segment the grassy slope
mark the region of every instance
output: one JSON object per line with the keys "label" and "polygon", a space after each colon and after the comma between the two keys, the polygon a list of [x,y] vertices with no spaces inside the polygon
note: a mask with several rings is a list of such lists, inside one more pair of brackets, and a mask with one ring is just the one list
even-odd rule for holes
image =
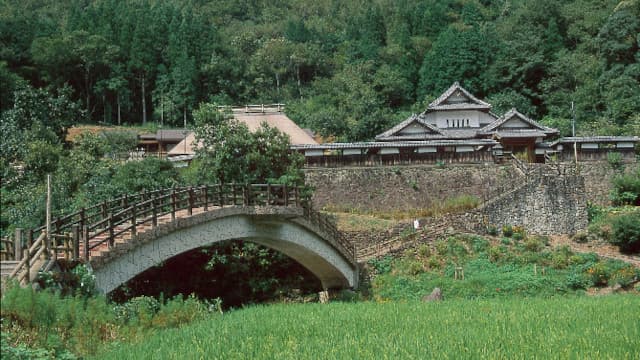
{"label": "grassy slope", "polygon": [[450,359],[471,358],[603,358],[630,359],[640,357],[638,342],[640,338],[640,297],[629,295],[603,297],[568,297],[549,299],[532,298],[471,301],[447,301],[440,303],[398,302],[382,303],[345,303],[257,306],[236,311],[177,329],[160,332],[140,343],[131,345],[117,344],[97,358],[106,359],[144,358],[163,359],[300,359],[323,358],[365,359],[432,358]]}

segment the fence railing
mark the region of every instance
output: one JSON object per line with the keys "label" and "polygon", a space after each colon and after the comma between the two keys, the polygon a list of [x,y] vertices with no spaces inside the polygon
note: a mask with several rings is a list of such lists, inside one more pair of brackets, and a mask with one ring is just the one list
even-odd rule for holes
{"label": "fence railing", "polygon": [[[51,223],[51,236],[42,238],[42,234],[34,243],[34,234],[39,232],[45,234],[46,225],[26,231],[26,246],[29,250],[35,246],[43,249],[48,256],[89,261],[90,251],[105,245],[109,248],[113,247],[117,238],[129,234],[133,237],[141,225],[157,226],[161,217],[169,218],[173,221],[178,217],[191,216],[195,210],[201,211],[232,206],[288,206],[303,207],[304,216],[332,238],[327,240],[351,260],[355,259],[355,251],[352,246],[341,234],[327,216],[320,214],[312,209],[309,197],[302,188],[276,184],[217,184],[192,187],[173,188],[129,194],[85,208],[70,214],[53,219]],[[1,244],[3,260],[21,260],[23,251],[21,231],[18,231],[14,240],[3,239]]]}
{"label": "fence railing", "polygon": [[450,152],[444,153],[429,153],[421,154],[417,153],[393,154],[384,155],[378,154],[346,155],[339,154],[315,156],[305,156],[305,167],[330,167],[353,166],[373,166],[388,165],[393,166],[397,165],[444,164],[465,163],[476,164],[494,162],[494,159],[491,153],[486,151],[473,151],[475,152],[461,153]]}

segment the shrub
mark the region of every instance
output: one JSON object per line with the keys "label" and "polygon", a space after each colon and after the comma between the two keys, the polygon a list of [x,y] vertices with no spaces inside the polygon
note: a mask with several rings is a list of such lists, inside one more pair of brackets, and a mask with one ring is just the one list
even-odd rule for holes
{"label": "shrub", "polygon": [[510,245],[512,240],[507,237],[503,237],[500,242],[502,243],[500,244],[506,245]]}
{"label": "shrub", "polygon": [[609,269],[607,267],[604,263],[600,262],[590,267],[587,271],[588,276],[590,277],[591,283],[595,286],[606,286],[608,282],[610,275]]}
{"label": "shrub", "polygon": [[471,244],[472,248],[472,250],[476,253],[480,253],[484,252],[488,249],[489,245],[489,241],[481,237],[474,237]]}
{"label": "shrub", "polygon": [[494,225],[491,225],[487,226],[487,234],[491,235],[492,236],[497,236],[498,234],[498,230],[496,226]]}
{"label": "shrub", "polygon": [[581,289],[585,289],[589,287],[591,283],[589,278],[585,274],[577,272],[571,272],[567,277],[565,283],[568,288],[576,290]]}
{"label": "shrub", "polygon": [[503,253],[500,247],[494,246],[493,246],[489,248],[488,254],[490,261],[495,262],[499,261],[503,256]]}
{"label": "shrub", "polygon": [[621,154],[617,152],[609,152],[607,155],[607,160],[610,166],[616,171],[622,171],[624,166],[623,161],[622,154]]}
{"label": "shrub", "polygon": [[170,300],[158,310],[156,315],[153,317],[151,322],[154,328],[162,328],[177,327],[205,317],[208,312],[207,305],[191,295],[186,300],[180,295]]}
{"label": "shrub", "polygon": [[626,204],[640,206],[640,169],[634,174],[626,174],[618,176],[613,179],[613,189],[611,195],[611,199],[615,205],[624,205]]}
{"label": "shrub", "polygon": [[151,318],[160,310],[160,302],[154,298],[149,296],[141,296],[133,298],[124,304],[116,306],[115,310],[117,319],[125,324],[127,324],[131,322],[138,323],[144,326],[151,325]]}
{"label": "shrub", "polygon": [[636,253],[640,252],[640,212],[636,212],[630,214],[618,216],[612,222],[612,237],[610,241],[613,244],[618,246],[621,251],[628,253]]}
{"label": "shrub", "polygon": [[634,267],[630,265],[625,267],[614,272],[611,276],[610,282],[614,284],[618,284],[624,288],[627,288],[636,281],[637,281],[640,276],[638,273],[639,271],[634,268]]}
{"label": "shrub", "polygon": [[544,246],[544,245],[540,239],[536,238],[528,238],[524,243],[525,249],[528,251],[535,252],[539,252]]}
{"label": "shrub", "polygon": [[503,236],[507,237],[511,237],[513,234],[513,229],[511,225],[503,225],[502,230]]}
{"label": "shrub", "polygon": [[439,240],[435,242],[435,244],[436,250],[439,255],[446,255],[447,253],[447,242],[443,240]]}
{"label": "shrub", "polygon": [[423,244],[419,246],[418,251],[418,255],[422,258],[427,258],[431,256],[431,250],[428,244]]}
{"label": "shrub", "polygon": [[393,257],[389,255],[387,255],[381,258],[370,259],[368,263],[372,266],[376,274],[384,274],[390,272],[392,267]]}
{"label": "shrub", "polygon": [[522,240],[526,237],[525,236],[523,232],[514,232],[512,236],[513,240],[517,242]]}
{"label": "shrub", "polygon": [[583,231],[578,231],[573,237],[573,241],[579,243],[584,243],[588,242],[588,235],[587,233]]}
{"label": "shrub", "polygon": [[427,264],[430,269],[439,269],[441,266],[441,264],[438,258],[434,256],[432,256],[428,259]]}

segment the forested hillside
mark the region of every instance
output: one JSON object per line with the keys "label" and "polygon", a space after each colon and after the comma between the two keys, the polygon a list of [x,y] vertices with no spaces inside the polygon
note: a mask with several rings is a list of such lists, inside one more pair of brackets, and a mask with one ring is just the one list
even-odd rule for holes
{"label": "forested hillside", "polygon": [[219,1],[99,0],[5,0],[0,3],[0,110],[5,111],[14,107],[13,91],[29,86],[46,89],[51,94],[65,93],[85,111],[67,122],[123,124],[162,123],[173,126],[192,125],[192,111],[202,102],[233,104],[282,102],[288,104],[287,114],[304,127],[345,140],[366,140],[413,112],[419,111],[457,79],[469,90],[492,103],[498,115],[512,106],[567,133],[573,100],[579,133],[640,134],[640,1],[632,0],[527,1],[523,0],[313,0],[223,0]]}

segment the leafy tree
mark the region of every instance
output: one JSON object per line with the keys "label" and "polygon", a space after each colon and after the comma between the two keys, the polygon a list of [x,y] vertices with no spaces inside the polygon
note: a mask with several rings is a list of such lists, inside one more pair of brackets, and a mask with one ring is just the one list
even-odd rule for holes
{"label": "leafy tree", "polygon": [[191,179],[201,183],[277,183],[293,185],[301,185],[304,181],[301,169],[303,161],[301,154],[289,152],[290,142],[288,136],[275,129],[264,124],[254,133],[250,132],[247,127],[231,117],[227,114],[220,112],[214,104],[201,104],[200,108],[193,113],[196,121],[196,140],[200,145],[196,152],[196,179]]}

